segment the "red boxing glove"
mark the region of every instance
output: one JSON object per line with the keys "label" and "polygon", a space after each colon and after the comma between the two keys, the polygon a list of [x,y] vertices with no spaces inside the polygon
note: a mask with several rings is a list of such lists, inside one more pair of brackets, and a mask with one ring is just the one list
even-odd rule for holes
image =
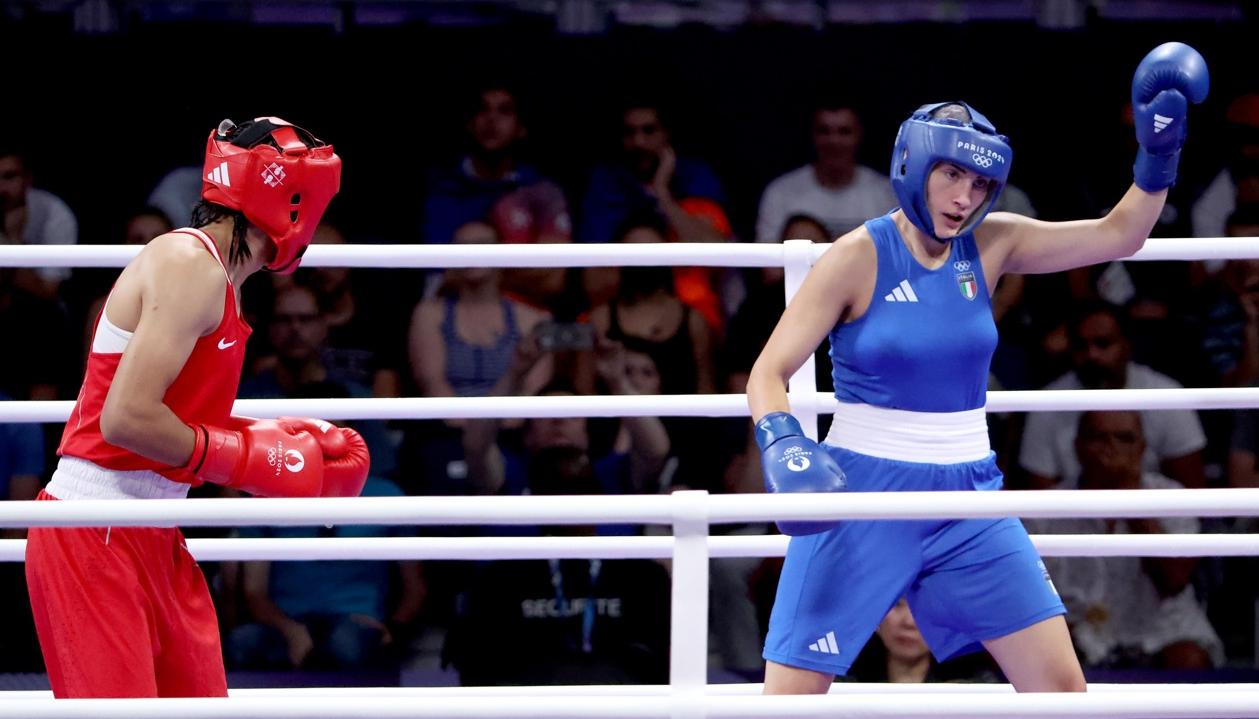
{"label": "red boxing glove", "polygon": [[360,495],[367,479],[370,467],[370,454],[366,444],[358,432],[350,428],[336,426],[323,420],[304,418],[282,417],[276,421],[298,431],[305,431],[315,438],[323,452],[324,476],[321,497],[356,497]]}
{"label": "red boxing glove", "polygon": [[325,471],[322,449],[318,441],[307,431],[273,420],[251,420],[233,417],[229,422],[231,429],[204,425],[194,425],[195,441],[193,453],[184,468],[201,480],[239,489],[258,496],[277,497],[320,497]]}

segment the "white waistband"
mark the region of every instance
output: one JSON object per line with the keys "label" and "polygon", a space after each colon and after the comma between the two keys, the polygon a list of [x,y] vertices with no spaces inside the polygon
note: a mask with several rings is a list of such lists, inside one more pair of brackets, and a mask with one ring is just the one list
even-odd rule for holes
{"label": "white waistband", "polygon": [[60,500],[100,499],[179,499],[186,498],[191,485],[170,480],[155,472],[148,470],[138,470],[128,471],[107,469],[87,460],[63,455],[45,491]]}
{"label": "white waistband", "polygon": [[840,402],[825,443],[862,454],[893,460],[945,464],[981,460],[991,453],[984,408],[948,413],[920,412],[890,409],[863,404]]}

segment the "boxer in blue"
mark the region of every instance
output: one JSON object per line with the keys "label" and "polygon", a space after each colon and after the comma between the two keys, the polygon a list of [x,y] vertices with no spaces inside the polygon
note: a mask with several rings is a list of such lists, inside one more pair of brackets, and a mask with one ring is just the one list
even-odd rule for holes
{"label": "boxer in blue", "polygon": [[[1101,219],[1048,223],[1006,213],[987,214],[1008,178],[1013,152],[985,117],[961,101],[923,105],[900,128],[892,157],[891,180],[901,207],[839,238],[820,259],[783,315],[751,371],[747,391],[768,490],[781,492],[949,490],[996,491],[1003,483],[987,441],[985,409],[988,366],[998,339],[990,308],[990,293],[1003,273],[1048,273],[1123,258],[1140,249],[1164,206],[1168,188],[1174,183],[1189,102],[1202,103],[1210,85],[1205,60],[1188,45],[1168,42],[1149,53],[1135,70],[1132,99],[1139,148],[1132,187],[1110,213]],[[986,647],[1018,691],[1084,691],[1085,683],[1063,616],[1064,608],[1020,522],[1005,520],[919,521],[778,522],[782,532],[792,535],[766,641],[766,694],[826,693],[835,675],[845,673],[887,611],[905,595],[925,640],[940,660]],[[829,333],[839,409],[824,445],[809,440],[789,411],[785,383]],[[1053,100],[1043,110],[1058,112],[1063,103]]]}

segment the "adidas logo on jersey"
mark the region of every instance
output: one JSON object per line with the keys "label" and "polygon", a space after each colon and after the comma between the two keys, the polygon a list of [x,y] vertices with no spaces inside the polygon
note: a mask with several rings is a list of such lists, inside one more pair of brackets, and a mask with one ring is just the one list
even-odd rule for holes
{"label": "adidas logo on jersey", "polygon": [[838,654],[838,648],[833,630],[813,643],[809,645],[809,651],[818,652],[826,654]]}
{"label": "adidas logo on jersey", "polygon": [[885,295],[885,301],[890,302],[910,302],[915,303],[919,302],[918,298],[914,291],[907,280],[902,280],[898,287],[894,288],[891,293]]}

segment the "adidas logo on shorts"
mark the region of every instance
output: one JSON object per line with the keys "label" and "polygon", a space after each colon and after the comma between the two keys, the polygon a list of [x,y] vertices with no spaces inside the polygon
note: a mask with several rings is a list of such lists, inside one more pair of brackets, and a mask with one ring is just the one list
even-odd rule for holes
{"label": "adidas logo on shorts", "polygon": [[838,654],[838,649],[836,640],[833,630],[807,647],[810,651],[828,654]]}

